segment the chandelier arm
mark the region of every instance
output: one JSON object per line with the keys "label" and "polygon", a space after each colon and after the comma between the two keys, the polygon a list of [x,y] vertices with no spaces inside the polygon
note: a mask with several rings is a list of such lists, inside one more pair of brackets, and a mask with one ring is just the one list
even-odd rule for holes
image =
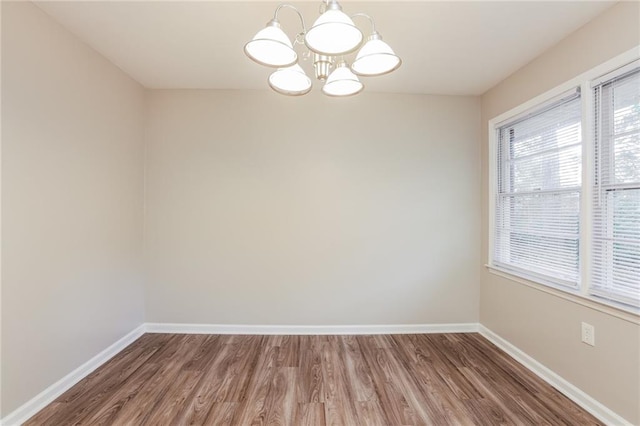
{"label": "chandelier arm", "polygon": [[375,22],[374,21],[372,17],[367,14],[363,13],[356,13],[350,16],[352,18],[358,17],[362,17],[366,18],[370,21],[372,28],[372,33],[375,34],[376,32]]}
{"label": "chandelier arm", "polygon": [[306,44],[304,42],[305,31],[298,33],[295,38],[293,44],[296,45],[302,45]]}
{"label": "chandelier arm", "polygon": [[305,21],[303,16],[301,12],[294,6],[290,4],[286,3],[283,3],[278,5],[274,14],[274,20],[278,21],[277,20],[278,15],[279,11],[283,8],[289,8],[295,11],[296,13],[299,17],[303,28],[303,32],[305,35],[307,31]]}
{"label": "chandelier arm", "polygon": [[321,0],[321,3],[318,9],[320,15],[322,15],[327,10],[329,2],[329,0]]}

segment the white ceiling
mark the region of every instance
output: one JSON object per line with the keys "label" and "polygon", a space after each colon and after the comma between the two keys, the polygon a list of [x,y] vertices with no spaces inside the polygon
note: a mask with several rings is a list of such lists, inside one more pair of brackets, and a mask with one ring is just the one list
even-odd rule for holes
{"label": "white ceiling", "polygon": [[[343,0],[341,4],[346,13],[366,12],[375,19],[378,31],[403,59],[403,65],[395,72],[386,76],[363,79],[368,91],[465,95],[481,94],[612,5],[611,1],[490,2],[486,1],[455,2],[449,1],[356,1]],[[188,2],[147,1],[139,2],[101,1],[46,1],[36,5],[147,88],[159,88],[267,89],[266,79],[271,71],[252,62],[243,55],[243,46],[272,16],[278,2],[264,1],[210,1]],[[285,30],[291,37],[301,29],[298,18],[291,10],[283,9],[279,16]],[[319,1],[292,2],[302,10],[309,27],[318,15]],[[367,21],[355,21],[366,34],[369,30]],[[302,62],[303,68],[311,73],[311,64]]]}

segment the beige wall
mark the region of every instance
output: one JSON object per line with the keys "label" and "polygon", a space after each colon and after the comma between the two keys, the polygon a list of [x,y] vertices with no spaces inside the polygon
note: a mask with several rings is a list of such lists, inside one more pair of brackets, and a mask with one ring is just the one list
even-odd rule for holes
{"label": "beige wall", "polygon": [[332,100],[315,92],[302,98],[288,98],[266,91],[152,91],[148,93],[146,232],[149,277],[146,291],[147,321],[187,323],[335,325],[441,323],[477,322],[480,220],[479,216],[479,98],[366,94],[351,99]]}
{"label": "beige wall", "polygon": [[144,311],[141,265],[142,235],[144,90],[105,59],[72,36],[32,4],[3,2],[2,19],[2,320],[2,414],[6,415],[129,332],[143,321]]}
{"label": "beige wall", "polygon": [[[633,423],[640,424],[640,327],[635,324],[495,275],[483,270],[480,306],[480,320],[482,324],[506,339],[584,391]],[[488,242],[488,173],[487,124],[488,120],[550,89],[615,56],[640,44],[640,2],[626,2],[615,6],[567,38],[482,96],[482,172],[483,215],[482,261],[486,263]],[[590,347],[580,342],[580,329],[582,320],[594,325],[596,332],[596,347]]]}

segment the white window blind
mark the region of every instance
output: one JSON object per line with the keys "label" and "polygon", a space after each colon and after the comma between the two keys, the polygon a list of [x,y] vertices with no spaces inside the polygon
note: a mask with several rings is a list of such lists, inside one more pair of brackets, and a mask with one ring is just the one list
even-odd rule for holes
{"label": "white window blind", "polygon": [[579,280],[579,256],[582,147],[580,95],[578,89],[574,91],[498,126],[497,131],[497,183],[495,213],[493,265],[539,281],[577,289]]}
{"label": "white window blind", "polygon": [[592,241],[592,276],[590,288],[591,294],[635,306],[640,308],[640,66],[637,61],[606,81],[598,81],[594,87],[595,145],[594,194]]}

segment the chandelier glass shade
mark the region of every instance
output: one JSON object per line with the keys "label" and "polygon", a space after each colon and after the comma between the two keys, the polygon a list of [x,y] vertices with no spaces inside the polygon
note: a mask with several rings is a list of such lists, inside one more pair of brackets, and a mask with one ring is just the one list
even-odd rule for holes
{"label": "chandelier glass shade", "polygon": [[[319,54],[335,56],[349,53],[356,49],[362,41],[363,37],[362,33],[355,25],[351,18],[339,9],[329,9],[320,16],[306,33],[304,39],[306,46],[312,51]],[[332,5],[337,5],[337,3],[332,3]]]}
{"label": "chandelier glass shade", "polygon": [[268,81],[270,87],[277,92],[282,94],[294,96],[304,95],[310,91],[312,86],[312,80],[305,74],[299,64],[292,65],[294,66],[279,69],[270,75]]}
{"label": "chandelier glass shade", "polygon": [[272,67],[284,67],[292,65],[296,63],[298,58],[291,42],[276,20],[271,20],[264,29],[260,30],[252,40],[244,46],[245,52],[247,56],[259,64]]}
{"label": "chandelier glass shade", "polygon": [[[365,86],[358,80],[358,75],[368,77],[383,75],[393,71],[401,65],[401,60],[375,29],[375,23],[371,17],[360,12],[350,16],[344,13],[336,0],[324,0],[318,17],[310,29],[306,28],[304,18],[298,9],[289,4],[280,4],[277,8],[273,19],[244,46],[245,54],[256,63],[277,69],[268,78],[269,86],[278,93],[295,96],[308,93],[312,86],[312,80],[306,74],[299,61],[300,56],[312,63],[316,79],[325,82],[322,91],[328,96],[349,96],[361,92]],[[278,12],[283,8],[293,9],[298,15],[302,24],[302,31],[295,36],[292,42],[282,28],[278,20]],[[354,17],[365,17],[371,22],[372,32],[364,43],[363,33],[353,22]],[[357,52],[352,65],[348,65],[346,56]],[[299,56],[295,48],[298,44],[306,48]]]}
{"label": "chandelier glass shade", "polygon": [[325,83],[322,90],[326,95],[339,97],[340,96],[349,96],[357,94],[363,90],[364,86],[359,80],[356,75],[352,72],[344,61],[341,61],[336,67],[336,69],[330,74]]}
{"label": "chandelier glass shade", "polygon": [[356,74],[363,76],[379,76],[393,71],[401,65],[401,60],[394,52],[388,44],[384,42],[378,34],[373,34],[359,51],[351,67]]}

